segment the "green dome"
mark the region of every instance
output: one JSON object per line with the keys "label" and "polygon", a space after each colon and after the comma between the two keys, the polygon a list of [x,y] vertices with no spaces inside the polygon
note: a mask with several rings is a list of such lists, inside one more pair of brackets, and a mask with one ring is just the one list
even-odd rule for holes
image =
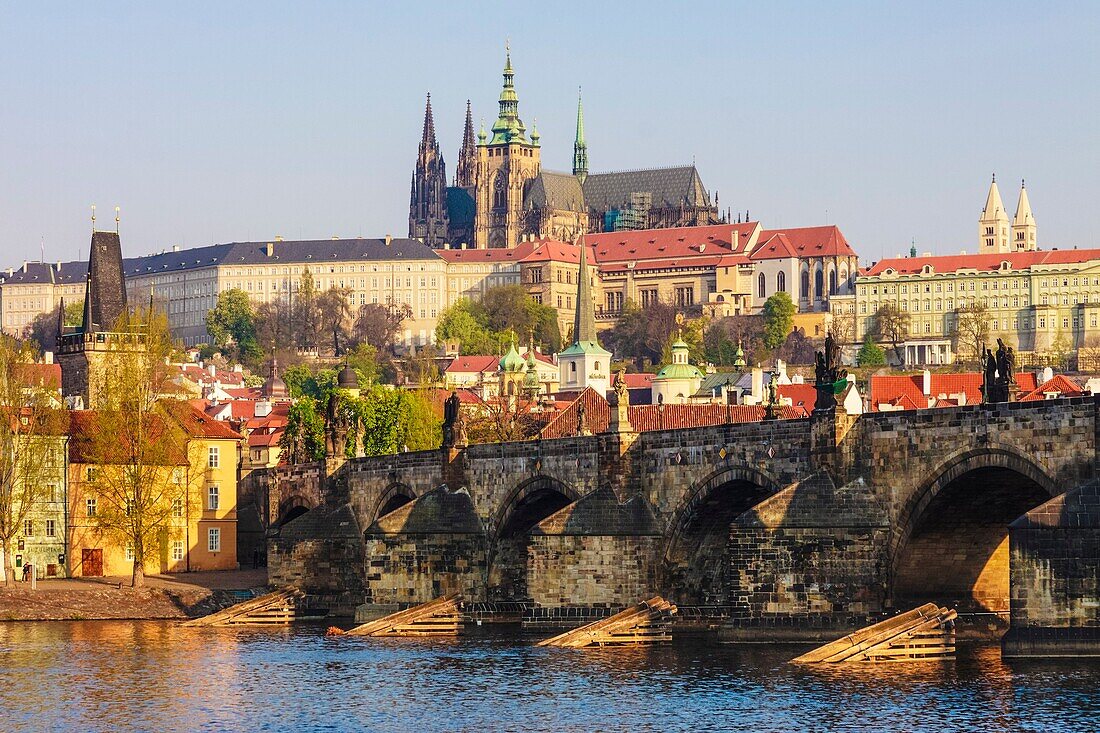
{"label": "green dome", "polygon": [[654,376],[654,381],[661,380],[696,379],[701,380],[703,376],[700,370],[692,364],[677,364],[673,363],[664,367]]}
{"label": "green dome", "polygon": [[526,365],[523,359],[515,348],[515,344],[512,343],[507,352],[500,360],[498,365],[501,372],[512,373],[523,371]]}

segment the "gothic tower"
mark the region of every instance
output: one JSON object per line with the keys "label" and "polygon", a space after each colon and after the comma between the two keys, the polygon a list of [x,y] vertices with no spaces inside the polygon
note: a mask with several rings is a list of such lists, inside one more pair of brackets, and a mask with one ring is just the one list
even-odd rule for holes
{"label": "gothic tower", "polygon": [[431,247],[443,247],[447,237],[447,211],[445,163],[437,141],[429,94],[428,93],[423,130],[416,166],[412,178],[409,221],[409,237],[421,240]]}
{"label": "gothic tower", "polygon": [[578,91],[578,104],[576,134],[574,146],[573,167],[573,175],[578,177],[583,185],[588,174],[588,165],[587,148],[584,135],[583,111],[580,91]]}
{"label": "gothic tower", "polygon": [[1009,221],[994,176],[987,197],[986,203],[979,221],[979,253],[986,253],[1009,252],[1011,248],[1009,240]]}
{"label": "gothic tower", "polygon": [[539,175],[540,168],[540,147],[536,137],[528,140],[525,127],[518,113],[518,98],[514,85],[514,73],[510,60],[510,52],[506,52],[506,62],[503,73],[503,87],[500,95],[498,118],[492,127],[492,137],[488,139],[483,130],[478,136],[477,155],[478,164],[476,181],[475,246],[479,248],[513,248],[518,244],[523,228],[523,200],[527,182]]}
{"label": "gothic tower", "polygon": [[477,153],[470,101],[467,100],[466,116],[461,148],[457,160],[454,183],[455,187],[472,188],[476,183]]}
{"label": "gothic tower", "polygon": [[1022,180],[1018,205],[1012,226],[1013,240],[1012,245],[1016,251],[1034,251],[1037,247],[1037,232],[1036,223],[1032,213],[1025,185]]}

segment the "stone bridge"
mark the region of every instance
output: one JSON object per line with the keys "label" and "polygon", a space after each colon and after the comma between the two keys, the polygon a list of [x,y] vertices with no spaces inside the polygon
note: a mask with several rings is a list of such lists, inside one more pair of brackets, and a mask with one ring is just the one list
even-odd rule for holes
{"label": "stone bridge", "polygon": [[[291,583],[347,603],[408,604],[459,591],[470,601],[525,601],[529,621],[571,619],[602,613],[656,593],[721,620],[729,638],[823,635],[860,625],[889,611],[931,599],[994,620],[1012,610],[1006,649],[1018,654],[1100,649],[1097,567],[1100,556],[1100,493],[1097,489],[1098,400],[1084,397],[850,416],[830,409],[809,418],[638,433],[619,432],[320,463],[269,472],[272,537],[268,547],[272,583]],[[302,514],[290,522],[280,512]]]}

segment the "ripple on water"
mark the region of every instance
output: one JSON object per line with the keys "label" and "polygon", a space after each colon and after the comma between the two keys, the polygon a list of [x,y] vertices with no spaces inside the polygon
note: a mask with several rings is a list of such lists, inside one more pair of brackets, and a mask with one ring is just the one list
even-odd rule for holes
{"label": "ripple on water", "polygon": [[0,625],[0,705],[4,731],[389,731],[793,730],[1019,731],[1092,731],[1100,718],[1100,661],[1003,662],[995,645],[963,648],[957,662],[914,665],[803,667],[786,663],[800,648],[779,645],[723,646],[694,641],[654,648],[580,650],[536,648],[530,638],[496,631],[458,640],[382,640],[323,636],[322,628],[266,629],[193,629],[160,622],[61,622]]}

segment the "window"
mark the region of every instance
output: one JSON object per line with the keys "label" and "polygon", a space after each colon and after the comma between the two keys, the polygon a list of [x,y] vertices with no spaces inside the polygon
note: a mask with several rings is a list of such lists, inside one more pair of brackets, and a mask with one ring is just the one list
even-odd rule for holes
{"label": "window", "polygon": [[810,280],[808,271],[803,271],[801,274],[801,281],[800,294],[802,298],[809,299],[809,287]]}
{"label": "window", "polygon": [[184,542],[176,539],[172,544],[172,561],[179,561],[184,559]]}
{"label": "window", "polygon": [[172,502],[172,516],[175,518],[183,518],[183,503],[181,499],[174,499]]}
{"label": "window", "polygon": [[211,486],[208,490],[208,510],[217,510],[219,507],[219,486]]}
{"label": "window", "polygon": [[55,520],[51,519],[47,519],[45,522],[45,536],[50,537],[56,537],[56,529]]}
{"label": "window", "polygon": [[819,300],[823,294],[823,272],[820,270],[816,270],[814,274],[814,297]]}
{"label": "window", "polygon": [[776,292],[786,292],[785,276],[784,272],[781,271],[777,273],[776,280]]}
{"label": "window", "polygon": [[758,277],[758,297],[762,299],[766,297],[766,277],[764,273],[760,273]]}
{"label": "window", "polygon": [[209,448],[208,455],[208,464],[210,468],[218,468],[220,463],[219,446],[213,446]]}
{"label": "window", "polygon": [[29,537],[34,536],[33,528],[33,524],[32,520],[24,520],[23,527],[23,532],[24,536]]}
{"label": "window", "polygon": [[96,498],[87,498],[86,501],[86,517],[96,517],[97,502]]}
{"label": "window", "polygon": [[125,547],[125,561],[134,561],[134,555],[133,548],[130,544]]}
{"label": "window", "polygon": [[89,484],[95,481],[97,473],[96,472],[96,468],[91,466],[87,466],[85,470],[85,479]]}
{"label": "window", "polygon": [[208,531],[208,551],[213,552],[220,552],[220,528],[210,528]]}

